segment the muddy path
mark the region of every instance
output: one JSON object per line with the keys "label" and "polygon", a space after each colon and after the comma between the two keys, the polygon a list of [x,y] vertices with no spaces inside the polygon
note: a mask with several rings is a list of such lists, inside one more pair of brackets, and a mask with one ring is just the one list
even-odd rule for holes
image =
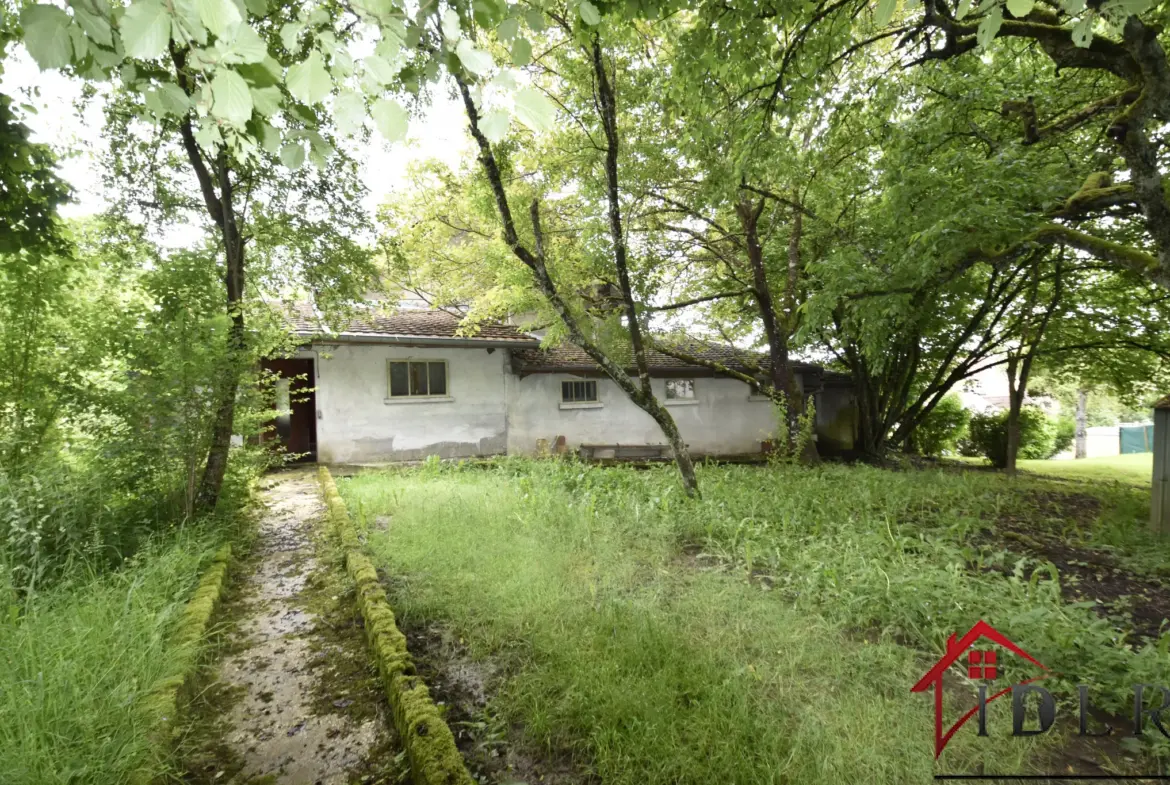
{"label": "muddy path", "polygon": [[315,477],[305,469],[270,476],[261,497],[265,507],[250,560],[237,570],[236,585],[217,615],[222,632],[216,654],[189,696],[187,732],[181,743],[184,782],[242,785],[334,785],[409,782],[408,769],[389,720],[389,712],[365,646],[360,616],[356,612],[352,590],[321,531],[324,509]]}

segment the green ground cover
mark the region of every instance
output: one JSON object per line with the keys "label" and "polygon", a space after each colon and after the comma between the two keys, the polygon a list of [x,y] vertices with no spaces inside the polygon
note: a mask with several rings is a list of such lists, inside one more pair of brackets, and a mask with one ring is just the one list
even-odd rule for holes
{"label": "green ground cover", "polygon": [[9,785],[108,785],[128,782],[132,772],[141,769],[161,774],[168,768],[164,753],[150,742],[147,718],[140,705],[157,679],[173,670],[175,653],[168,645],[170,634],[204,566],[208,564],[222,535],[209,529],[188,528],[149,543],[116,572],[96,575],[79,568],[58,584],[20,606],[9,606],[0,622],[0,778]]}
{"label": "green ground cover", "polygon": [[[1149,542],[1141,526],[1141,500],[1137,492],[1114,488],[1103,497],[1111,515],[1097,516],[1074,532],[1031,500],[1058,483],[1008,479],[986,471],[889,471],[863,467],[825,466],[814,469],[704,467],[702,502],[685,500],[670,469],[590,468],[573,463],[508,461],[489,469],[440,466],[360,475],[339,484],[352,512],[368,527],[374,557],[391,575],[392,602],[406,621],[441,622],[505,674],[490,707],[506,721],[523,726],[528,739],[590,767],[604,783],[819,782],[926,782],[933,772],[930,698],[908,690],[943,650],[946,638],[984,618],[1067,678],[1057,688],[1088,682],[1098,702],[1124,712],[1133,680],[1164,681],[1170,667],[1166,646],[1119,638],[1117,624],[1062,596],[1057,571],[1042,558],[1017,555],[995,537],[996,521],[1006,513],[1032,519],[1035,526],[1062,525],[1062,537],[1123,555],[1141,553],[1146,564],[1166,563],[1167,546]],[[938,771],[1034,771],[1052,738],[991,742],[964,731],[946,749]]]}
{"label": "green ground cover", "polygon": [[1133,454],[1075,460],[1022,460],[1018,462],[1019,468],[1030,472],[1067,479],[1078,479],[1098,481],[1114,481],[1146,488],[1150,487],[1152,474],[1152,453]]}

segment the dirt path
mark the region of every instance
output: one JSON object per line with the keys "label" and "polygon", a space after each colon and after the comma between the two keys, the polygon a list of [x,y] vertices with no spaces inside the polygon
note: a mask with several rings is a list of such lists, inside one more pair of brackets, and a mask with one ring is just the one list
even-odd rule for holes
{"label": "dirt path", "polygon": [[230,620],[219,663],[212,668],[205,688],[192,700],[192,723],[185,781],[193,783],[230,783],[234,785],[336,785],[354,783],[395,783],[405,781],[403,756],[399,753],[376,676],[366,652],[360,619],[355,614],[352,594],[337,562],[325,556],[320,526],[324,510],[315,478],[305,470],[271,477],[262,497],[267,509],[261,519],[252,562],[240,571],[248,575],[225,603],[220,617]]}

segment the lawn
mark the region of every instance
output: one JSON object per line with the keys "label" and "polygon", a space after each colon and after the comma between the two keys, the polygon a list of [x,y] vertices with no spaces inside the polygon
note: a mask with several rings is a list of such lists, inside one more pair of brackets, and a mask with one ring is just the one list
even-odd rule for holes
{"label": "lawn", "polygon": [[1133,454],[1073,460],[1021,460],[1017,463],[1020,469],[1044,475],[1066,479],[1101,481],[1114,481],[1146,488],[1150,488],[1152,475],[1152,453]]}
{"label": "lawn", "polygon": [[[1170,664],[1166,649],[1127,635],[1123,611],[1109,619],[1064,595],[1055,567],[997,536],[1000,520],[1027,521],[1033,544],[1058,531],[1060,540],[1120,556],[1140,551],[1148,564],[1166,563],[1170,548],[1146,540],[1137,492],[1113,489],[1105,498],[1114,514],[1073,521],[1051,506],[1054,482],[1005,479],[985,471],[888,471],[865,467],[825,466],[815,468],[704,467],[702,501],[683,499],[672,471],[589,467],[574,463],[506,461],[492,468],[438,466],[358,475],[339,486],[370,535],[370,548],[390,577],[391,598],[406,625],[440,624],[499,675],[488,708],[509,727],[523,727],[523,742],[584,767],[604,783],[926,783],[935,772],[1034,772],[1059,738],[1005,739],[1005,719],[991,710],[991,741],[967,729],[957,735],[934,767],[931,698],[909,688],[944,650],[946,638],[984,618],[1064,677],[1049,683],[1064,695],[1077,683],[1092,684],[1096,703],[1124,713],[1135,679],[1163,683]],[[1006,662],[1007,678],[1023,675]]]}

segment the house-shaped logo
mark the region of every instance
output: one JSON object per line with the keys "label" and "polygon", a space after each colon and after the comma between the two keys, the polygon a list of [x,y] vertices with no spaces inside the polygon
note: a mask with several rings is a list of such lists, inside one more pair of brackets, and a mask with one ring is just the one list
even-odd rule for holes
{"label": "house-shaped logo", "polygon": [[992,681],[997,678],[999,670],[996,650],[972,648],[984,640],[1003,648],[1046,672],[1019,684],[1027,684],[1046,678],[1048,668],[984,621],[981,620],[959,639],[953,633],[948,640],[945,655],[912,687],[911,692],[923,692],[934,688],[935,732],[935,759],[939,757],[954,733],[979,712],[983,705],[1012,692],[1011,685],[991,695],[961,716],[948,730],[943,731],[943,674],[966,653],[968,665],[968,678],[975,680]]}

